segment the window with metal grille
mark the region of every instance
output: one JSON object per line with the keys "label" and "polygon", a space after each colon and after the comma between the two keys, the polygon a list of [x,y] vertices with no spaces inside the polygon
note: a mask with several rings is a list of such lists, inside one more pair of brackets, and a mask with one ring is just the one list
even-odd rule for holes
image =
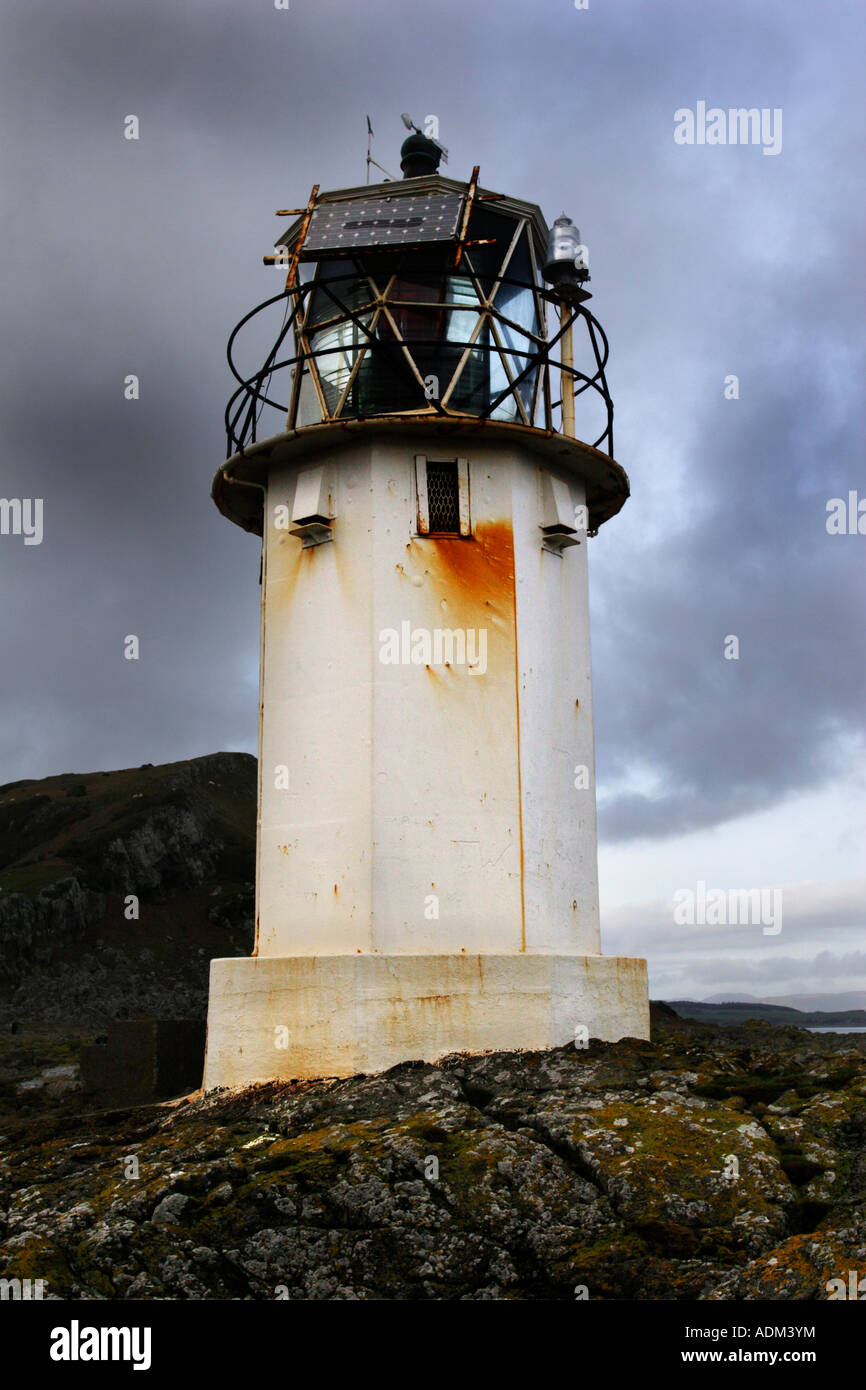
{"label": "window with metal grille", "polygon": [[447,460],[428,460],[426,456],[416,455],[416,472],[418,511],[418,530],[420,534],[449,534],[467,536],[471,534],[469,511],[469,484],[467,460],[463,458]]}
{"label": "window with metal grille", "polygon": [[452,462],[427,462],[427,485],[429,526],[430,532],[451,532],[460,534],[460,522],[458,475],[456,461]]}

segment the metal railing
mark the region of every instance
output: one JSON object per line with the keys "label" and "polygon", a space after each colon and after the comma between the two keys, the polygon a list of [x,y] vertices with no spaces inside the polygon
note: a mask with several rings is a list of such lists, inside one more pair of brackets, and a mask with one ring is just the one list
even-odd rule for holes
{"label": "metal railing", "polygon": [[[344,276],[314,279],[293,285],[256,306],[237,323],[227,342],[228,367],[239,384],[225,410],[227,458],[256,442],[261,413],[267,405],[285,415],[287,429],[295,426],[302,375],[308,371],[319,382],[317,360],[335,353],[335,347],[311,348],[308,337],[341,322],[353,323],[364,337],[358,343],[346,387],[340,393],[335,413],[329,413],[323,390],[316,387],[323,421],[410,414],[414,417],[487,419],[511,396],[524,423],[533,428],[553,429],[553,411],[562,407],[562,398],[551,400],[550,369],[559,370],[561,382],[572,379],[574,399],[591,390],[600,396],[605,408],[605,428],[592,444],[613,458],[613,405],[604,375],[610,348],[602,326],[582,303],[572,308],[560,322],[554,336],[547,338],[506,317],[482,291],[476,274],[469,268],[478,296],[477,303],[392,298],[377,291],[361,307],[346,305],[334,288],[343,281],[375,285],[372,275],[355,267]],[[418,390],[418,403],[402,410],[380,410],[360,416],[346,410],[349,388],[362,363],[374,350],[380,359],[393,354],[395,377],[409,368]],[[503,366],[509,383],[476,410],[452,409],[447,404],[471,355],[478,353],[493,354]],[[402,335],[390,309],[477,313],[479,321],[472,336],[463,342],[440,336],[426,339]],[[254,317],[283,302],[287,312],[271,349],[258,371],[244,377],[233,360],[238,334]],[[412,359],[413,349],[443,349],[457,350],[460,358],[441,400],[426,397],[421,366]],[[591,376],[563,363],[554,351],[566,332],[581,318],[585,323],[596,367]],[[337,308],[334,317],[309,323],[310,297],[323,291]],[[497,324],[526,338],[526,346],[503,346],[495,328],[481,341],[483,326]],[[556,303],[552,295],[535,284],[503,276],[497,278],[493,294],[503,285],[532,290],[534,295]],[[272,398],[272,382],[277,376],[289,381],[287,401]],[[517,389],[537,371],[530,409]],[[388,338],[377,337],[375,331],[383,313],[389,326]],[[280,352],[289,333],[293,333],[293,354],[280,358]],[[515,375],[508,362],[516,366],[516,358],[526,363]],[[541,406],[545,425],[535,424]],[[359,316],[366,311],[373,316],[368,324]]]}

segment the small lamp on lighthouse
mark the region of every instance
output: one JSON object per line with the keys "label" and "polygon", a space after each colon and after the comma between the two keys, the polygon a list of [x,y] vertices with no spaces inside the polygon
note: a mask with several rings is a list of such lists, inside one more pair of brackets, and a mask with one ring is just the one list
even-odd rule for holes
{"label": "small lamp on lighthouse", "polygon": [[568,437],[575,436],[573,365],[573,307],[592,297],[582,287],[589,277],[586,250],[581,241],[579,230],[568,216],[562,214],[553,224],[549,234],[547,258],[542,270],[543,276],[552,286],[559,303],[562,344],[561,385],[562,431]]}

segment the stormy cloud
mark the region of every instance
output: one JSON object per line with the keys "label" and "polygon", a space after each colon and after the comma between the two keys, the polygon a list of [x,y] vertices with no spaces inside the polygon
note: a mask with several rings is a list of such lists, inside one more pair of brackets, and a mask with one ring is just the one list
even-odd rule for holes
{"label": "stormy cloud", "polygon": [[[793,795],[840,783],[840,817],[857,814],[849,779],[863,748],[865,666],[862,579],[866,536],[827,533],[827,502],[866,485],[863,464],[862,56],[863,6],[739,0],[721,7],[595,0],[583,11],[564,1],[418,5],[291,0],[290,8],[197,0],[83,0],[27,6],[6,0],[2,57],[3,351],[1,496],[42,500],[42,544],[2,534],[1,780],[179,759],[223,748],[255,750],[259,586],[257,543],[219,517],[208,496],[223,450],[222,408],[233,387],[223,358],[226,336],[242,314],[280,287],[260,261],[285,226],[272,211],[305,202],[311,188],[363,183],[367,112],[375,130],[374,157],[397,172],[402,110],[437,115],[456,179],[479,163],[483,185],[538,202],[549,221],[566,210],[590,249],[592,307],[610,337],[616,456],[632,478],[632,500],[590,545],[600,824],[604,844],[666,839],[776,807]],[[784,141],[771,159],[758,144],[679,144],[674,113],[704,107],[782,112]],[[124,638],[139,636],[140,660],[124,660]],[[139,117],[139,139],[123,139],[128,115]],[[739,639],[738,660],[724,658],[729,635]],[[124,397],[128,377],[138,378],[138,399]]]}

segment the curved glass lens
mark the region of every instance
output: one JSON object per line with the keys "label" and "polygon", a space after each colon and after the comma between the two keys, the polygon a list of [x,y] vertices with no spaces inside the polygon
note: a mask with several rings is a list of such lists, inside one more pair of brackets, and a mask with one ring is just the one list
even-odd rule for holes
{"label": "curved glass lens", "polygon": [[[521,420],[516,391],[531,422],[538,366],[534,336],[540,331],[525,226],[505,267],[503,261],[514,238],[515,221],[485,211],[483,231],[498,231],[497,243],[473,248],[455,273],[442,253],[404,256],[402,264],[381,257],[335,258],[318,262],[299,339],[299,350],[307,354],[298,398],[297,423],[312,423],[317,418],[431,411],[437,409],[505,420]],[[489,299],[500,275],[521,283],[498,283],[491,306]],[[498,341],[491,329],[491,316],[495,319]]]}

